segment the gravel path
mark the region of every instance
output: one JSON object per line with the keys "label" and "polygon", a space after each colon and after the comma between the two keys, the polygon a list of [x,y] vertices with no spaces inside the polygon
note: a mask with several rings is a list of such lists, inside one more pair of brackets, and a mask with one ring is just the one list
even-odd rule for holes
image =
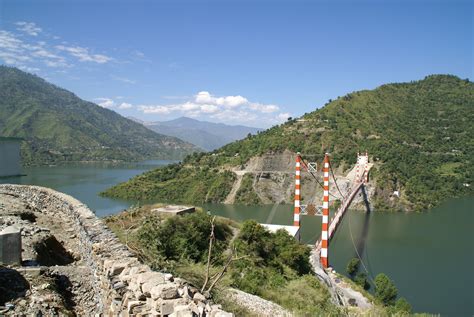
{"label": "gravel path", "polygon": [[288,317],[293,315],[289,312],[282,307],[270,301],[268,301],[257,296],[249,294],[239,290],[235,289],[228,289],[228,296],[239,305],[244,307],[250,311],[260,316],[265,317]]}

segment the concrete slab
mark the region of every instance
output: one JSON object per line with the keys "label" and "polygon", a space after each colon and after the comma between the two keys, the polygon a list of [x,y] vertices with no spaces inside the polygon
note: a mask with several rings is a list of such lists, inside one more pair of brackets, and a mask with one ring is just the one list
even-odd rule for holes
{"label": "concrete slab", "polygon": [[169,214],[176,215],[180,215],[188,213],[192,213],[195,212],[195,207],[190,206],[176,205],[168,205],[161,207],[152,209],[151,211],[154,212]]}
{"label": "concrete slab", "polygon": [[39,266],[36,266],[32,267],[22,267],[17,271],[23,275],[25,275],[31,277],[37,277],[44,273],[44,268]]}
{"label": "concrete slab", "polygon": [[276,233],[278,230],[283,229],[288,232],[291,236],[299,240],[300,238],[300,227],[298,226],[278,225],[276,224],[260,224],[264,227],[269,231],[273,233]]}
{"label": "concrete slab", "polygon": [[0,263],[6,265],[21,265],[22,244],[21,243],[21,229],[15,226],[10,226],[0,231]]}

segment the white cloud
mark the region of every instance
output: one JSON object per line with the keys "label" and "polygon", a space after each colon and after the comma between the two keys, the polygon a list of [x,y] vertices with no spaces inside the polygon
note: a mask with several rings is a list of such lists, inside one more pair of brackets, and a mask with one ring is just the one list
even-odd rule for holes
{"label": "white cloud", "polygon": [[58,45],[55,47],[59,50],[67,52],[71,55],[77,58],[81,62],[94,62],[100,64],[106,63],[111,61],[113,60],[112,58],[105,55],[97,54],[93,54],[89,53],[89,49],[84,47],[76,46],[70,46]]}
{"label": "white cloud", "polygon": [[258,103],[250,103],[249,106],[250,109],[258,111],[264,113],[270,113],[277,112],[279,109],[280,108],[276,105],[270,104],[267,105]]}
{"label": "white cloud", "polygon": [[22,50],[22,48],[23,42],[15,37],[11,32],[0,30],[0,48],[2,48],[2,50],[7,50],[14,51],[18,52]]}
{"label": "white cloud", "polygon": [[204,113],[215,113],[219,111],[219,110],[218,106],[210,104],[205,104],[201,106],[201,111]]}
{"label": "white cloud", "polygon": [[127,78],[115,76],[111,76],[112,79],[123,82],[129,84],[136,84],[136,82],[137,81],[133,80]]}
{"label": "white cloud", "polygon": [[277,119],[282,122],[287,121],[288,118],[291,117],[291,114],[287,112],[286,113],[282,113],[278,114]]}
{"label": "white cloud", "polygon": [[145,58],[145,54],[142,52],[138,50],[135,50],[131,53],[133,54],[137,57],[141,58]]}
{"label": "white cloud", "polygon": [[20,69],[24,71],[32,73],[36,73],[40,71],[40,69],[35,67],[21,66],[19,66],[19,70]]}
{"label": "white cloud", "polygon": [[30,53],[33,55],[39,57],[41,57],[53,59],[57,59],[62,58],[57,55],[44,49],[40,48]]}
{"label": "white cloud", "polygon": [[207,103],[212,102],[212,98],[209,92],[205,91],[200,91],[195,97],[195,102],[200,103]]}
{"label": "white cloud", "polygon": [[105,108],[111,108],[115,106],[115,102],[112,99],[108,98],[95,98],[97,99],[93,99],[98,102],[97,104],[102,107]]}
{"label": "white cloud", "polygon": [[38,36],[42,31],[42,29],[32,22],[28,22],[20,21],[21,22],[16,22],[15,25],[17,25],[17,30],[18,30],[27,34],[31,36]]}
{"label": "white cloud", "polygon": [[139,105],[137,108],[141,111],[148,114],[156,114],[165,116],[174,114],[192,117],[199,117],[208,118],[231,124],[239,123],[248,124],[254,124],[259,126],[276,124],[285,121],[290,113],[279,113],[280,107],[273,104],[264,104],[256,102],[251,102],[246,98],[240,95],[230,96],[215,96],[207,91],[199,91],[192,99],[182,103],[163,105]]}
{"label": "white cloud", "polygon": [[[25,42],[16,34],[4,30],[0,30],[0,59],[4,61],[7,64],[23,68],[21,69],[33,68],[37,68],[39,63],[43,64],[49,67],[70,67],[71,65],[67,62],[65,57],[61,56],[54,49],[49,47],[45,41],[38,41],[29,43]],[[25,27],[27,26],[21,23],[21,26]]]}
{"label": "white cloud", "polygon": [[139,105],[138,108],[143,112],[149,114],[169,114],[174,110],[169,107],[163,106],[143,105]]}
{"label": "white cloud", "polygon": [[122,103],[117,107],[120,109],[129,109],[133,107],[133,105],[129,103],[124,102]]}
{"label": "white cloud", "polygon": [[[126,62],[111,56],[107,53],[97,53],[94,49],[78,44],[72,44],[51,33],[43,29],[34,22],[18,21],[9,25],[4,23],[8,29],[2,29],[3,25],[0,28],[0,63],[17,67],[25,70],[32,69],[41,69],[43,78],[50,72],[58,73],[58,71],[69,69],[80,63],[94,64],[99,65],[106,65],[112,62],[118,64]],[[130,52],[132,60],[141,62],[147,61],[144,53],[137,50]],[[136,84],[135,80],[123,77],[113,77],[111,78],[128,84]],[[96,68],[88,67],[87,70],[95,70]],[[77,70],[84,69],[78,67]]]}
{"label": "white cloud", "polygon": [[240,95],[236,96],[229,96],[216,98],[206,91],[200,91],[195,97],[195,102],[201,104],[213,104],[221,106],[230,107],[230,108],[237,107],[244,104],[248,103],[248,100]]}
{"label": "white cloud", "polygon": [[[118,103],[114,99],[106,97],[101,97],[99,98],[95,98],[94,101],[100,106],[104,108],[109,108],[107,109],[115,108],[124,110],[125,109],[130,109],[134,107],[131,103],[123,102]],[[120,97],[121,96],[114,98],[117,99],[123,99],[118,97]]]}

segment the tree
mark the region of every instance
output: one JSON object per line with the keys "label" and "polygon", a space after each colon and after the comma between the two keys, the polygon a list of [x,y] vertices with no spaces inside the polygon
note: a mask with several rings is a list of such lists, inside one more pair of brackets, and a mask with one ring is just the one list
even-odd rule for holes
{"label": "tree", "polygon": [[352,258],[348,263],[346,269],[347,272],[351,277],[355,275],[355,274],[358,270],[360,262],[361,261],[357,258]]}
{"label": "tree", "polygon": [[370,285],[367,278],[367,274],[365,273],[358,273],[354,279],[354,282],[362,287],[366,290],[370,288]]}
{"label": "tree", "polygon": [[412,308],[408,301],[404,298],[399,298],[396,302],[394,307],[396,312],[411,313],[412,309]]}
{"label": "tree", "polygon": [[381,273],[376,276],[375,281],[375,297],[386,305],[393,305],[397,296],[398,291],[394,283],[389,279],[387,275]]}

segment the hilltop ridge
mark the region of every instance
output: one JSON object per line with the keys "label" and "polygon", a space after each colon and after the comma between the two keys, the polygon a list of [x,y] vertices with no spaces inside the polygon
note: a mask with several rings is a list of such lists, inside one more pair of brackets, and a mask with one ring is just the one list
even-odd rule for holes
{"label": "hilltop ridge", "polygon": [[[422,80],[405,83],[385,84],[375,89],[354,92],[330,101],[321,108],[285,123],[239,141],[231,143],[208,154],[198,153],[186,157],[183,163],[147,172],[108,190],[104,194],[112,197],[198,203],[211,202],[223,202],[231,190],[236,178],[234,171],[244,169],[251,159],[269,154],[275,155],[287,151],[314,155],[321,160],[325,152],[330,152],[333,164],[341,172],[348,171],[355,163],[357,152],[368,150],[371,161],[376,162],[370,177],[375,186],[373,202],[376,209],[421,210],[433,207],[448,198],[463,196],[472,192],[474,145],[471,138],[474,133],[474,83],[451,75],[431,75]],[[248,174],[243,180],[239,190],[243,198],[236,203],[262,203],[266,194],[259,186],[260,179]],[[270,177],[270,182],[281,185],[286,182]],[[400,197],[392,196],[395,191],[400,192]],[[291,192],[286,200],[291,201]]]}

